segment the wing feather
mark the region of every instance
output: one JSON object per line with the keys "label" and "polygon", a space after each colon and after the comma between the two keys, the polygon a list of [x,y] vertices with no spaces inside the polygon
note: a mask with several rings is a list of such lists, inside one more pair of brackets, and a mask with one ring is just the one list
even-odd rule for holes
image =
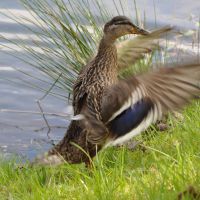
{"label": "wing feather", "polygon": [[[102,101],[101,112],[102,121],[94,120],[89,113],[85,113],[87,124],[91,131],[88,137],[91,142],[99,144],[106,143],[111,139],[118,139],[112,142],[114,144],[124,141],[138,134],[154,122],[162,117],[162,115],[170,111],[178,110],[188,103],[197,96],[200,95],[200,63],[189,64],[184,64],[181,66],[175,66],[162,68],[158,70],[135,76],[125,80],[120,80],[117,84],[110,87],[105,91]],[[130,127],[130,123],[124,123],[124,119],[131,120],[129,116],[137,117],[137,112],[131,109],[140,101],[147,98],[154,105],[148,110],[140,112],[146,114],[141,115],[140,124],[132,130],[127,131],[127,137],[123,132],[123,138],[118,136],[114,133],[114,138],[112,131],[116,128],[109,128],[115,125],[116,122],[121,123],[116,126],[120,127],[126,124]],[[120,116],[122,121],[116,120]],[[126,127],[122,129],[125,130]]]}
{"label": "wing feather", "polygon": [[129,40],[126,40],[122,42],[119,42],[117,46],[118,54],[118,69],[121,70],[135,64],[136,61],[143,58],[145,54],[150,52],[154,50],[159,47],[158,43],[158,39],[159,39],[164,36],[173,29],[173,27],[167,26],[153,31],[148,35],[142,36],[138,36],[133,39]]}

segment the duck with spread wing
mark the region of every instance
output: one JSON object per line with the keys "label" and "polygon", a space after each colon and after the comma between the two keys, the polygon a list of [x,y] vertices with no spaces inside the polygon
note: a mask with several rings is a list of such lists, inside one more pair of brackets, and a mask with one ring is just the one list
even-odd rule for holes
{"label": "duck with spread wing", "polygon": [[[74,85],[73,92],[73,105],[75,117],[69,126],[65,137],[54,147],[46,154],[36,159],[35,163],[46,164],[58,164],[64,161],[71,163],[89,162],[89,157],[94,157],[98,151],[107,146],[119,144],[129,140],[143,131],[158,120],[169,111],[173,111],[181,108],[196,96],[200,94],[200,89],[198,84],[200,79],[200,64],[184,64],[181,66],[173,66],[152,71],[122,80],[119,80],[118,76],[121,69],[133,64],[139,59],[144,57],[144,54],[149,52],[157,47],[157,40],[165,35],[173,29],[170,27],[165,27],[149,32],[136,26],[126,16],[116,16],[104,25],[103,37],[100,42],[97,54],[81,71]],[[121,48],[117,48],[116,43],[117,39],[128,34],[134,34],[141,35],[125,43]]]}

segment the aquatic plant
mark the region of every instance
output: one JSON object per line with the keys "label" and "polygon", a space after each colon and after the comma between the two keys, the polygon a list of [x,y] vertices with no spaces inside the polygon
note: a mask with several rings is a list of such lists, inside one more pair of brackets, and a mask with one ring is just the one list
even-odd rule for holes
{"label": "aquatic plant", "polygon": [[[25,57],[16,56],[17,57],[27,63],[30,67],[34,67],[45,75],[51,78],[52,82],[48,82],[42,79],[18,69],[18,70],[26,75],[30,76],[34,79],[38,79],[39,83],[43,82],[50,87],[54,81],[54,86],[60,88],[63,94],[52,92],[48,93],[61,98],[65,98],[64,94],[71,94],[73,84],[81,67],[95,54],[97,47],[97,43],[102,33],[102,24],[106,22],[114,13],[119,14],[125,14],[124,2],[121,0],[112,0],[113,8],[112,14],[107,8],[104,1],[100,0],[91,0],[93,1],[83,0],[80,1],[72,0],[65,1],[61,0],[30,0],[20,0],[31,16],[32,17],[22,16],[17,16],[11,13],[7,13],[6,16],[16,22],[32,34],[35,38],[31,38],[31,44],[26,44],[22,38],[18,37],[18,41],[12,41],[5,37],[1,36],[5,40],[15,45],[13,48],[14,51],[15,46],[25,52]],[[140,71],[142,68],[137,66],[125,71],[120,75],[125,76],[135,71]],[[136,18],[136,23],[142,24],[137,9],[136,1],[134,1],[133,6],[135,8]],[[46,87],[42,89],[41,85],[34,85],[31,83],[25,83],[43,91],[47,91]],[[145,66],[142,60],[142,66]],[[16,55],[12,52],[12,56]]]}

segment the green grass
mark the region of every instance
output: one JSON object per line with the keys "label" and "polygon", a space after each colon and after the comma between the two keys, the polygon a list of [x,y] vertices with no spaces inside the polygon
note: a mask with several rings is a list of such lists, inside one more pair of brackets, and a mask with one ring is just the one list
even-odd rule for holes
{"label": "green grass", "polygon": [[[171,117],[169,120],[171,124],[170,130],[161,133],[154,131],[149,132],[148,135],[139,136],[137,139],[142,140],[147,150],[143,151],[139,148],[133,152],[123,148],[110,148],[105,150],[98,154],[94,161],[95,167],[91,170],[87,169],[83,164],[77,165],[70,165],[66,164],[58,167],[35,167],[31,168],[26,165],[23,169],[18,168],[14,161],[10,162],[6,161],[0,164],[0,199],[38,199],[36,200],[45,199],[51,200],[62,199],[103,199],[107,200],[112,199],[154,199],[170,199],[177,199],[178,193],[184,190],[191,185],[197,189],[200,188],[200,124],[199,119],[200,105],[198,101],[184,110],[184,122],[179,122]],[[187,196],[185,199],[189,199]]]}

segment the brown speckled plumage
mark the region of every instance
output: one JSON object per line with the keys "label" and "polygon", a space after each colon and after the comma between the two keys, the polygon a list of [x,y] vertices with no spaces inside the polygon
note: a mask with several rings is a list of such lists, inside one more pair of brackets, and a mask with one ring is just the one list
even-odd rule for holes
{"label": "brown speckled plumage", "polygon": [[[90,109],[95,115],[98,120],[101,120],[100,109],[101,101],[104,89],[108,86],[116,82],[117,78],[117,54],[115,45],[112,44],[104,50],[102,46],[105,45],[103,39],[100,44],[99,51],[95,59],[90,62],[79,75],[75,83],[73,93],[73,103],[74,111],[75,115],[79,114],[86,109]],[[54,154],[58,152],[67,161],[71,163],[89,162],[89,157],[84,153],[87,152],[91,158],[95,156],[97,151],[101,149],[100,144],[98,147],[87,140],[87,130],[83,128],[83,127],[79,121],[72,121],[68,128],[67,133],[62,141],[52,149],[49,153]],[[76,147],[73,143],[79,145],[85,152]]]}

